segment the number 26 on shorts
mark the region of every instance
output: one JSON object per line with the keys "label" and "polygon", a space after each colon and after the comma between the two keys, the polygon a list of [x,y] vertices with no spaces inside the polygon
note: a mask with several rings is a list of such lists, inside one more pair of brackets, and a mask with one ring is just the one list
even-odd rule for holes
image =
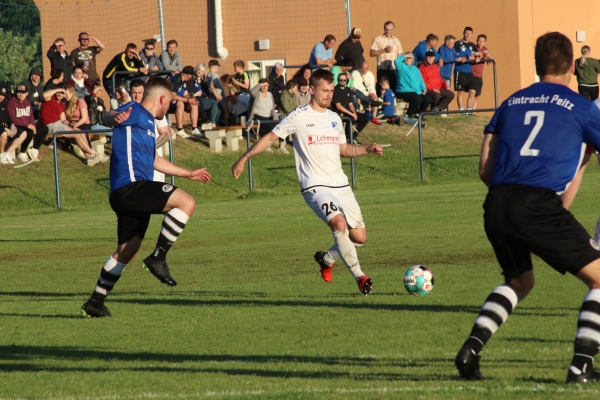
{"label": "number 26 on shorts", "polygon": [[324,210],[325,214],[326,217],[330,215],[332,212],[337,211],[338,211],[338,207],[332,202],[328,203],[324,203],[321,205],[321,209]]}

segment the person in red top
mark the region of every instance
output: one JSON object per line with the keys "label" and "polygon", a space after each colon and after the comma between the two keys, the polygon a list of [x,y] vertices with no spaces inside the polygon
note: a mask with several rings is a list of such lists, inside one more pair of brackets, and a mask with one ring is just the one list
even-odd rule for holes
{"label": "person in red top", "polygon": [[[74,129],[70,127],[65,113],[66,109],[63,100],[66,92],[64,88],[51,89],[43,93],[44,101],[41,108],[40,115],[42,124],[48,127],[49,133],[52,136],[55,132],[64,131],[71,131]],[[63,134],[63,136],[72,137],[85,155],[86,159],[86,164],[90,166],[94,165],[101,161],[101,157],[89,147],[86,136],[82,134]]]}
{"label": "person in red top", "polygon": [[[425,55],[425,62],[418,66],[426,86],[427,92],[432,98],[432,106],[431,111],[446,110],[451,102],[454,98],[455,94],[447,88],[446,82],[442,78],[438,66],[434,64],[435,58],[435,54],[429,50]],[[440,114],[441,117],[447,117],[447,114]]]}
{"label": "person in red top", "polygon": [[485,60],[494,59],[485,45],[488,37],[484,34],[480,34],[477,38],[477,52],[482,56],[476,56],[476,63],[472,65],[472,68],[475,86],[475,96],[474,100],[473,109],[477,108],[478,97],[480,96],[482,90],[483,80],[483,72],[485,64]]}

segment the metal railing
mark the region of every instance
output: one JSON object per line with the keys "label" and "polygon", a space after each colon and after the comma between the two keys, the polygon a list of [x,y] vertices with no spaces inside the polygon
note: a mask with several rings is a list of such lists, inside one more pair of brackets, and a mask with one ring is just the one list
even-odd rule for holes
{"label": "metal railing", "polygon": [[422,117],[429,115],[454,114],[463,114],[477,112],[475,113],[486,112],[495,112],[498,108],[486,108],[488,109],[464,110],[442,111],[436,111],[424,112],[419,114],[417,126],[418,126],[419,149],[420,165],[420,172],[421,182],[424,182],[425,178],[424,169],[423,136]]}
{"label": "metal railing", "polygon": [[127,76],[129,80],[145,77],[161,76],[165,75],[166,76],[171,75],[172,71],[161,70],[163,71],[148,72],[148,74],[138,73],[123,71],[118,71],[113,74],[111,78],[112,82],[112,87],[113,93],[108,93],[109,96],[113,96],[116,89],[116,80],[117,76]]}
{"label": "metal railing", "polygon": [[[108,128],[106,129],[101,129],[89,131],[90,130],[82,131],[80,130],[58,131],[53,134],[53,145],[54,161],[55,179],[56,197],[57,207],[60,211],[62,204],[61,205],[60,187],[60,183],[59,168],[57,148],[57,136],[60,135],[85,134],[104,134],[108,136],[112,136],[112,129]],[[171,136],[169,136],[169,147],[170,145],[169,158],[172,163],[173,161],[173,148],[172,143]],[[171,176],[171,181],[174,186],[174,178],[175,177]]]}

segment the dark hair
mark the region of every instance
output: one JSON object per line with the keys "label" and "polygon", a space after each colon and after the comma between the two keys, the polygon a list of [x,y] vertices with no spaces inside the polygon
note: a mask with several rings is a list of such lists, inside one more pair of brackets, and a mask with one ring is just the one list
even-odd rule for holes
{"label": "dark hair", "polygon": [[232,76],[229,74],[225,74],[220,77],[220,81],[224,84],[227,85],[231,84],[233,80],[233,76]]}
{"label": "dark hair", "polygon": [[444,43],[450,40],[455,40],[456,38],[452,35],[446,35],[444,39]]}
{"label": "dark hair", "polygon": [[383,26],[384,26],[384,30],[385,28],[385,26],[390,24],[393,25],[394,29],[395,27],[395,23],[394,25],[393,21],[389,20],[391,21],[386,21]]}
{"label": "dark hair", "polygon": [[103,87],[99,79],[98,79],[94,81],[93,84],[93,88],[98,87]]}
{"label": "dark hair", "polygon": [[334,78],[333,74],[329,71],[325,69],[318,69],[312,73],[310,80],[310,86],[315,87],[317,87],[320,81],[323,80],[327,83],[329,84],[333,83],[334,79]]}
{"label": "dark hair", "polygon": [[333,40],[336,40],[335,36],[331,34],[327,34],[329,35],[326,35],[323,41],[324,42],[329,42]]}
{"label": "dark hair", "polygon": [[269,83],[268,79],[266,78],[263,78],[259,79],[258,83],[260,84],[265,83]]}
{"label": "dark hair", "polygon": [[52,68],[50,73],[51,79],[57,79],[65,72],[60,68]]}
{"label": "dark hair", "polygon": [[299,82],[302,79],[304,79],[303,75],[305,70],[311,70],[311,74],[312,72],[312,68],[310,64],[305,64],[293,75],[292,79],[293,79]]}
{"label": "dark hair", "polygon": [[170,40],[166,43],[166,47],[170,46],[172,44],[176,44],[174,45],[178,46],[178,44],[176,40]]}
{"label": "dark hair", "polygon": [[466,26],[463,31],[463,35],[464,33],[464,32],[468,31],[473,32],[473,28],[469,26]]}
{"label": "dark hair", "polygon": [[83,72],[83,67],[81,63],[76,64],[73,68],[73,72],[77,69],[81,69]]}
{"label": "dark hair", "polygon": [[561,33],[557,32],[550,32],[541,36],[536,40],[535,51],[535,62],[536,72],[539,77],[543,77],[548,75],[559,76],[567,73],[570,69],[573,62],[573,48],[570,39]]}
{"label": "dark hair", "polygon": [[337,62],[338,67],[350,67],[354,64],[352,60],[350,59],[342,59],[338,64]]}
{"label": "dark hair", "polygon": [[157,87],[160,88],[166,89],[167,91],[172,92],[173,90],[173,85],[168,79],[161,77],[154,76],[149,79],[146,83],[145,88],[145,92],[144,97],[152,90]]}
{"label": "dark hair", "polygon": [[429,33],[426,38],[426,42],[435,41],[433,40],[437,41],[439,40],[438,36],[432,33]]}
{"label": "dark hair", "polygon": [[126,47],[126,49],[137,49],[137,45],[133,43],[128,43]]}
{"label": "dark hair", "polygon": [[290,79],[286,84],[286,90],[290,90],[295,87],[298,86],[298,82],[296,80],[292,79]]}
{"label": "dark hair", "polygon": [[137,87],[144,87],[145,85],[144,81],[140,79],[132,79],[130,83],[130,88]]}
{"label": "dark hair", "polygon": [[484,34],[480,34],[477,36],[477,40],[480,40],[478,39],[483,38],[485,40],[487,40],[487,36]]}
{"label": "dark hair", "polygon": [[82,35],[88,35],[88,36],[90,35],[86,32],[80,32],[78,36],[78,38],[81,38]]}

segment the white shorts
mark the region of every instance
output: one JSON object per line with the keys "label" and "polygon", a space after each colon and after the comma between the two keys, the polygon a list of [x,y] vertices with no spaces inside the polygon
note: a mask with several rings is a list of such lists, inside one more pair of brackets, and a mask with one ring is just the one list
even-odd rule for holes
{"label": "white shorts", "polygon": [[303,194],[304,200],[318,217],[327,223],[334,217],[339,214],[343,214],[349,229],[365,228],[365,226],[360,208],[350,187],[339,188],[317,187],[307,190]]}

